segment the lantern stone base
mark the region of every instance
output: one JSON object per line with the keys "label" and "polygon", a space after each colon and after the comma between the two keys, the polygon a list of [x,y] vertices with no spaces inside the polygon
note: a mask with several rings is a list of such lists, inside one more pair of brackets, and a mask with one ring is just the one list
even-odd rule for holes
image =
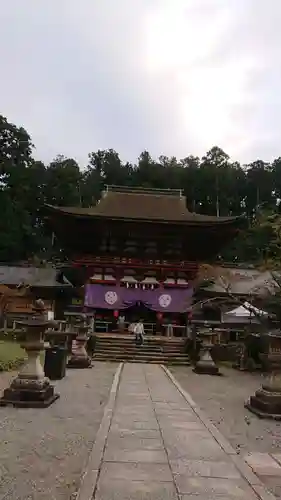
{"label": "lantern stone base", "polygon": [[83,332],[87,327],[82,326],[80,328],[82,331],[82,334],[79,334],[76,338],[76,346],[74,350],[72,350],[72,353],[67,365],[67,368],[91,368],[91,359],[88,355],[86,348],[86,345],[88,340],[88,336],[83,333]]}
{"label": "lantern stone base", "polygon": [[245,407],[260,418],[264,418],[277,420],[281,420],[281,387],[278,391],[275,386],[275,388],[267,385],[263,385],[260,389],[256,391],[255,395],[250,397],[248,401],[245,403]]}
{"label": "lantern stone base", "polygon": [[240,371],[244,371],[253,372],[261,370],[262,368],[261,364],[258,364],[250,357],[246,358],[243,358],[239,361],[238,362],[233,364],[232,367]]}
{"label": "lantern stone base", "polygon": [[[263,363],[269,374],[267,380],[262,384],[261,388],[256,391],[255,395],[250,397],[248,401],[245,403],[245,407],[260,418],[265,418],[277,420],[281,420],[281,375],[280,370],[281,362],[280,353],[275,353],[270,351],[266,356],[263,356]],[[270,342],[272,342],[277,339],[280,343],[280,336],[268,335]]]}
{"label": "lantern stone base", "polygon": [[25,408],[47,408],[61,396],[54,392],[54,387],[52,386],[47,378],[37,380],[17,377],[12,383],[10,387],[4,390],[3,396],[0,400],[0,407],[9,406]]}
{"label": "lantern stone base", "polygon": [[91,362],[91,358],[88,356],[85,357],[72,355],[68,362],[67,367],[67,368],[74,369],[88,368],[92,368]]}
{"label": "lantern stone base", "polygon": [[203,374],[220,376],[223,375],[219,372],[219,368],[216,365],[210,353],[210,351],[211,347],[206,348],[204,345],[205,348],[203,353],[200,357],[199,361],[197,361],[193,371],[198,374]]}

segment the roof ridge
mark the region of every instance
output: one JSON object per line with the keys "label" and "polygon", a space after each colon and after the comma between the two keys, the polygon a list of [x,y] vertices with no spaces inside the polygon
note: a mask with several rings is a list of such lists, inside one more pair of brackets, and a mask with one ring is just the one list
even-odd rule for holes
{"label": "roof ridge", "polygon": [[104,193],[107,193],[112,192],[110,193],[131,194],[144,194],[157,196],[174,196],[180,198],[184,197],[182,189],[166,188],[156,188],[137,186],[127,186],[109,185],[105,185]]}
{"label": "roof ridge", "polygon": [[138,191],[132,192],[107,191],[103,191],[104,195],[101,199],[109,195],[118,195],[135,196],[147,196],[155,198],[161,198],[174,199],[180,201],[184,199],[186,198],[184,196],[180,196],[176,194],[168,193],[170,194],[158,192],[154,193],[150,192],[142,192]]}

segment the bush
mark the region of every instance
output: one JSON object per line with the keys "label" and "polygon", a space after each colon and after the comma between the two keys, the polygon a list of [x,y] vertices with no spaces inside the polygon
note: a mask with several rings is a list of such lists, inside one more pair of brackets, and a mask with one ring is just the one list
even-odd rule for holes
{"label": "bush", "polygon": [[0,372],[4,371],[15,370],[24,362],[25,358],[25,353],[20,347],[18,343],[11,341],[0,341]]}
{"label": "bush", "polygon": [[2,330],[0,333],[0,344],[2,340],[3,341],[12,341],[16,340],[16,336],[14,332],[10,331],[6,331]]}

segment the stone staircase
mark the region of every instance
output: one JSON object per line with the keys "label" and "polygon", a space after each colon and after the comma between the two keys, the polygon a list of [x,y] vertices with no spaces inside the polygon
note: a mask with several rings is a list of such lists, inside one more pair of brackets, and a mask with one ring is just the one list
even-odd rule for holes
{"label": "stone staircase", "polygon": [[94,355],[93,359],[97,361],[118,362],[155,363],[159,364],[180,365],[190,365],[189,359],[188,355],[184,353],[184,339],[168,339],[164,337],[152,337],[145,336],[144,345],[139,347],[135,346],[134,336],[109,335],[104,334],[97,335]]}

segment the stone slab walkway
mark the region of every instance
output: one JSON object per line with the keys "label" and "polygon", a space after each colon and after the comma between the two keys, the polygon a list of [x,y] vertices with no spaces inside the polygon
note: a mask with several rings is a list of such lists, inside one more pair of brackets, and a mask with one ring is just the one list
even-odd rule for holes
{"label": "stone slab walkway", "polygon": [[105,410],[104,418],[89,460],[78,496],[78,500],[145,500],[258,500],[273,500],[274,496],[268,492],[252,470],[200,411],[192,400],[178,385],[169,372],[156,365],[125,364],[119,380],[115,379],[108,404]]}
{"label": "stone slab walkway", "polygon": [[271,492],[273,492],[277,499],[281,500],[281,454],[271,454],[267,453],[251,452],[244,456],[245,461],[247,462],[257,476],[258,476]]}

